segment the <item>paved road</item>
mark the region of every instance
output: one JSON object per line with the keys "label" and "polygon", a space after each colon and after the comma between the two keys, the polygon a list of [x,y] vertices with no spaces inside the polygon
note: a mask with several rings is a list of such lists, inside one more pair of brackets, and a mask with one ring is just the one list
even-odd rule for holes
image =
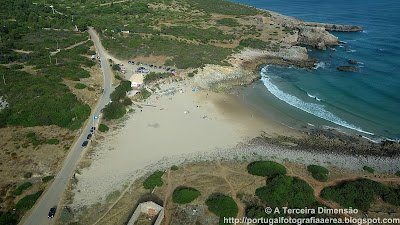
{"label": "paved road", "polygon": [[[26,225],[47,225],[52,224],[54,219],[48,219],[47,216],[50,208],[59,205],[61,199],[64,191],[75,170],[75,168],[81,156],[85,149],[82,149],[81,145],[86,139],[87,133],[88,135],[93,124],[93,116],[97,116],[100,115],[100,110],[108,103],[110,94],[113,90],[111,83],[111,77],[112,73],[107,63],[107,57],[95,32],[91,29],[89,29],[89,33],[91,36],[101,60],[104,79],[104,93],[93,112],[86,126],[82,129],[83,131],[75,144],[71,149],[67,157],[64,162],[64,165],[55,178],[51,186],[48,190],[37,203],[34,208],[33,211],[24,223]],[[61,210],[58,208],[57,213]]]}

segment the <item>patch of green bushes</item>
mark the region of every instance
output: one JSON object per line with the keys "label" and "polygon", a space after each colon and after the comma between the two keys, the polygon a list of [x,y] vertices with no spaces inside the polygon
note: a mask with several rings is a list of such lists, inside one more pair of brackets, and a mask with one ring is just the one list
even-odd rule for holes
{"label": "patch of green bushes", "polygon": [[28,172],[24,174],[24,178],[28,178],[32,177],[33,173],[32,175],[32,172]]}
{"label": "patch of green bushes", "polygon": [[80,83],[76,83],[74,87],[77,89],[83,89],[87,87],[85,84]]}
{"label": "patch of green bushes", "polygon": [[163,185],[162,177],[164,173],[165,172],[159,171],[158,171],[149,176],[143,183],[144,188],[147,189],[152,189],[157,186],[160,187]]}
{"label": "patch of green bushes", "polygon": [[60,218],[59,218],[61,222],[65,223],[65,224],[73,220],[74,216],[72,212],[67,208],[63,208],[65,209],[62,209],[60,214]]}
{"label": "patch of green bushes", "polygon": [[230,27],[235,27],[240,26],[240,22],[239,24],[236,19],[230,18],[222,18],[224,19],[220,19],[216,21],[218,24],[223,25]]}
{"label": "patch of green bushes", "polygon": [[46,142],[49,144],[55,145],[59,144],[59,141],[56,139],[50,139]]}
{"label": "patch of green bushes", "polygon": [[29,182],[25,182],[27,183],[22,184],[15,189],[15,190],[11,192],[12,195],[17,196],[21,195],[23,191],[31,187],[32,185],[33,184]]}
{"label": "patch of green bushes", "polygon": [[0,213],[0,224],[5,225],[16,225],[18,224],[20,219],[19,219],[18,215],[7,212],[3,212],[5,213]]}
{"label": "patch of green bushes", "polygon": [[179,167],[175,165],[174,164],[171,168],[171,170],[176,171],[180,168]]}
{"label": "patch of green bushes", "polygon": [[159,73],[151,72],[149,73],[145,76],[145,77],[143,81],[146,83],[147,83],[160,79],[167,78],[171,76],[171,73],[166,72],[162,73]]}
{"label": "patch of green bushes", "polygon": [[374,173],[375,170],[373,168],[366,166],[364,166],[363,169],[364,170],[370,173]]}
{"label": "patch of green bushes", "polygon": [[327,169],[321,166],[315,165],[309,165],[307,168],[308,171],[312,173],[312,177],[317,180],[323,182],[327,181],[328,180],[328,176],[326,175],[330,172]]}
{"label": "patch of green bushes", "polygon": [[98,130],[99,128],[99,131],[103,132],[107,132],[109,129],[109,127],[104,124],[100,124]]}
{"label": "patch of green bushes", "polygon": [[219,224],[230,224],[228,223],[224,223],[224,219],[223,218],[231,217],[235,218],[237,215],[238,211],[238,207],[232,197],[221,194],[214,194],[209,197],[206,201],[206,205],[208,206],[208,210],[220,217],[219,222]]}
{"label": "patch of green bushes", "polygon": [[267,48],[269,43],[266,42],[259,39],[252,38],[248,38],[240,41],[239,45],[244,47],[248,47],[258,49],[265,49]]}
{"label": "patch of green bushes", "polygon": [[316,202],[313,189],[303,180],[297,177],[293,177],[282,175],[278,175],[268,179],[265,187],[258,188],[256,191],[256,195],[262,200],[269,205],[276,206],[288,206],[294,208],[303,208],[311,205]]}
{"label": "patch of green bushes", "polygon": [[50,176],[46,176],[42,178],[42,183],[46,183],[53,179],[55,177],[51,175]]}
{"label": "patch of green bushes", "polygon": [[247,167],[248,173],[259,176],[271,176],[275,175],[286,174],[286,168],[282,165],[278,163],[271,161],[257,161],[250,163]]}
{"label": "patch of green bushes", "polygon": [[378,196],[388,203],[393,205],[400,206],[400,189],[396,189],[388,187],[381,183],[367,179],[360,179],[355,181],[350,181],[344,182],[336,186],[324,188],[321,192],[321,197],[326,200],[330,200],[339,203],[342,207],[347,208],[351,207],[359,209],[363,211],[368,211],[372,203],[376,201],[376,197]]}
{"label": "patch of green bushes", "polygon": [[173,202],[176,203],[182,204],[186,204],[191,202],[201,195],[199,191],[193,188],[187,187],[179,187],[175,189],[173,193]]}
{"label": "patch of green bushes", "polygon": [[28,210],[33,207],[33,206],[37,200],[41,195],[43,192],[44,191],[39,191],[31,195],[28,195],[19,200],[15,207],[16,211],[18,211],[20,212]]}
{"label": "patch of green bushes", "polygon": [[400,177],[400,171],[398,171],[394,174],[399,177]]}

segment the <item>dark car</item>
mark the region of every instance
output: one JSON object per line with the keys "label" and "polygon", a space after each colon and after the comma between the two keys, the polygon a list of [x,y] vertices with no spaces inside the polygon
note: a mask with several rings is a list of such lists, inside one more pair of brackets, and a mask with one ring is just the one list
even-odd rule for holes
{"label": "dark car", "polygon": [[153,68],[153,65],[150,65],[150,68]]}
{"label": "dark car", "polygon": [[176,71],[177,70],[173,69],[172,68],[171,73],[175,73]]}
{"label": "dark car", "polygon": [[163,66],[159,66],[159,69],[163,68],[161,67]]}
{"label": "dark car", "polygon": [[140,63],[141,62],[137,62],[136,65],[139,65]]}
{"label": "dark car", "polygon": [[163,67],[164,71],[166,68],[167,67]]}
{"label": "dark car", "polygon": [[88,133],[87,139],[90,140],[92,136],[91,132],[89,135]]}
{"label": "dark car", "polygon": [[90,132],[93,133],[95,133],[93,132],[97,129],[95,127],[91,127]]}
{"label": "dark car", "polygon": [[133,61],[131,61],[131,64],[134,65],[136,63]]}
{"label": "dark car", "polygon": [[48,216],[48,218],[53,218],[56,212],[56,207],[52,207],[49,211]]}
{"label": "dark car", "polygon": [[166,71],[169,71],[170,69],[171,68],[167,68]]}
{"label": "dark car", "polygon": [[84,141],[82,144],[82,148],[83,148],[87,147],[88,143],[88,141]]}

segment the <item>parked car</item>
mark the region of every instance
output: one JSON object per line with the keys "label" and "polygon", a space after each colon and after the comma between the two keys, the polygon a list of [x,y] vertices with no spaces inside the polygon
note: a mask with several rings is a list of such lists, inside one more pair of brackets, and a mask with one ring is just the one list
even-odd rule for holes
{"label": "parked car", "polygon": [[136,65],[139,65],[140,63],[141,62],[137,62]]}
{"label": "parked car", "polygon": [[150,68],[153,68],[153,65],[151,63]]}
{"label": "parked car", "polygon": [[131,64],[131,61],[128,61],[128,64]]}
{"label": "parked car", "polygon": [[171,73],[175,73],[176,71],[177,70],[173,69],[172,68]]}
{"label": "parked car", "polygon": [[124,66],[124,64],[120,63],[121,64],[117,64],[120,66]]}
{"label": "parked car", "polygon": [[170,69],[171,68],[167,68],[166,71],[169,71]]}
{"label": "parked car", "polygon": [[[91,133],[95,133],[93,132],[97,129],[94,127],[93,126],[90,130]],[[111,100],[111,102],[112,102],[112,101]]]}
{"label": "parked car", "polygon": [[167,67],[163,67],[164,71],[166,68]]}
{"label": "parked car", "polygon": [[92,136],[92,133],[89,133],[87,137],[88,140],[90,140]]}
{"label": "parked car", "polygon": [[143,69],[142,72],[145,73],[149,73],[151,71],[148,69]]}
{"label": "parked car", "polygon": [[87,147],[88,143],[88,141],[84,141],[82,144],[82,148],[83,148]]}
{"label": "parked car", "polygon": [[161,67],[163,66],[159,66],[159,69],[163,68]]}
{"label": "parked car", "polygon": [[56,207],[52,207],[49,211],[48,216],[48,218],[53,218],[56,212]]}
{"label": "parked car", "polygon": [[134,65],[136,63],[133,61],[131,61],[131,64]]}

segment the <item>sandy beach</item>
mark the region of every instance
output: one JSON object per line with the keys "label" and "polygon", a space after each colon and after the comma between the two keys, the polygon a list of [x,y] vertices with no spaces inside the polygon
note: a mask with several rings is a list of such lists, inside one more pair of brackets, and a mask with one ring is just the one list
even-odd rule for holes
{"label": "sandy beach", "polygon": [[[248,108],[244,107],[233,96],[194,89],[188,83],[175,83],[161,85],[161,90],[154,94],[145,102],[139,104],[142,108],[137,108],[135,112],[128,115],[123,127],[105,134],[103,140],[98,141],[93,150],[94,154],[91,158],[91,166],[82,170],[78,178],[79,182],[74,190],[74,205],[90,205],[97,202],[113,191],[122,189],[125,184],[129,184],[136,178],[155,169],[145,167],[155,163],[166,157],[209,153],[234,147],[239,143],[244,143],[258,136],[262,133],[272,136],[284,133],[290,136],[300,136],[300,133],[275,122],[267,120]],[[194,160],[201,160],[201,158],[194,157]]]}

